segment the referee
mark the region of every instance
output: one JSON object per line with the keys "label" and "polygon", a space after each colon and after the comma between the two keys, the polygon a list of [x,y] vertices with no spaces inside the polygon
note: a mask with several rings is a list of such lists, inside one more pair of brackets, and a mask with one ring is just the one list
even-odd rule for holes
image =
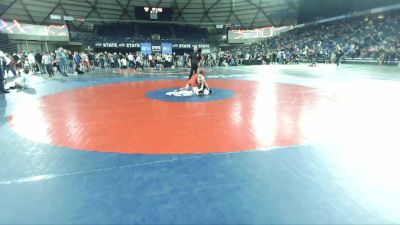
{"label": "referee", "polygon": [[335,62],[337,65],[337,67],[339,67],[340,61],[344,54],[343,48],[338,44],[336,47],[335,51],[336,59],[335,57]]}
{"label": "referee", "polygon": [[194,47],[194,51],[193,52],[190,56],[191,62],[191,67],[190,74],[188,79],[190,79],[194,73],[197,73],[198,68],[202,60],[201,51],[201,49],[197,49],[197,47]]}

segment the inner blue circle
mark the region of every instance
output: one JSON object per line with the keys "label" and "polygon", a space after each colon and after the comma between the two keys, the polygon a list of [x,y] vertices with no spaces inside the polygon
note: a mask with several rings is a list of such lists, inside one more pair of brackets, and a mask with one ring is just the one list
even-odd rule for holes
{"label": "inner blue circle", "polygon": [[235,95],[235,92],[231,90],[219,88],[212,88],[210,89],[214,92],[212,94],[204,96],[170,96],[166,95],[167,92],[171,92],[175,90],[179,89],[179,87],[174,87],[176,88],[170,88],[160,89],[146,93],[146,97],[157,100],[175,102],[206,102],[220,100],[227,99]]}

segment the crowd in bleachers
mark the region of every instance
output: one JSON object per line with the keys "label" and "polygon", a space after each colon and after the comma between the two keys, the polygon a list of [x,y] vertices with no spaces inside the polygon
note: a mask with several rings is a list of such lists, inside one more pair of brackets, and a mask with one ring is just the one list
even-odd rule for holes
{"label": "crowd in bleachers", "polygon": [[368,17],[351,18],[344,20],[336,21],[323,24],[313,25],[296,29],[251,45],[244,45],[226,52],[225,57],[240,60],[252,59],[255,60],[263,60],[265,64],[274,63],[296,63],[304,61],[332,62],[335,57],[337,45],[342,49],[346,59],[372,59],[380,64],[395,64],[400,55],[400,12],[395,12],[384,15],[372,15]]}

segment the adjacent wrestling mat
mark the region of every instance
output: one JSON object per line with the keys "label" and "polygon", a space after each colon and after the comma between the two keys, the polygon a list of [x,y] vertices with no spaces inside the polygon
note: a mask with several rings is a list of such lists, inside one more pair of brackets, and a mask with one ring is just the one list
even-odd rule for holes
{"label": "adjacent wrestling mat", "polygon": [[97,70],[82,76],[44,79],[34,85],[32,90],[12,90],[10,94],[0,96],[0,224],[400,224],[400,183],[398,177],[400,156],[399,152],[400,110],[397,103],[400,98],[399,68],[355,65],[344,65],[337,69],[335,65],[320,65],[312,68],[307,65],[261,66],[217,68],[206,74],[207,82],[214,93],[208,96],[166,96],[167,93],[185,85],[188,74],[116,74],[109,70]]}

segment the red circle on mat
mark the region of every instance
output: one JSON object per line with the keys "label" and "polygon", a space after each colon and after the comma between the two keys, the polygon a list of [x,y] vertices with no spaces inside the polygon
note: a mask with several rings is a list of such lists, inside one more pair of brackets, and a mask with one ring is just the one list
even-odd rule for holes
{"label": "red circle on mat", "polygon": [[204,103],[200,102],[165,102],[146,98],[146,93],[159,89],[173,87],[179,87],[184,84],[184,80],[157,80],[126,83],[120,83],[87,87],[40,98],[35,104],[30,104],[15,111],[10,119],[13,128],[23,135],[35,141],[75,149],[104,152],[158,154],[211,153],[220,152],[234,152],[268,147],[287,146],[303,143],[305,137],[301,135],[300,116],[304,107],[300,104],[293,104],[293,99],[304,101],[311,101],[315,97],[308,87],[266,82],[235,80],[208,80],[209,86],[233,90],[236,94],[228,99]]}

